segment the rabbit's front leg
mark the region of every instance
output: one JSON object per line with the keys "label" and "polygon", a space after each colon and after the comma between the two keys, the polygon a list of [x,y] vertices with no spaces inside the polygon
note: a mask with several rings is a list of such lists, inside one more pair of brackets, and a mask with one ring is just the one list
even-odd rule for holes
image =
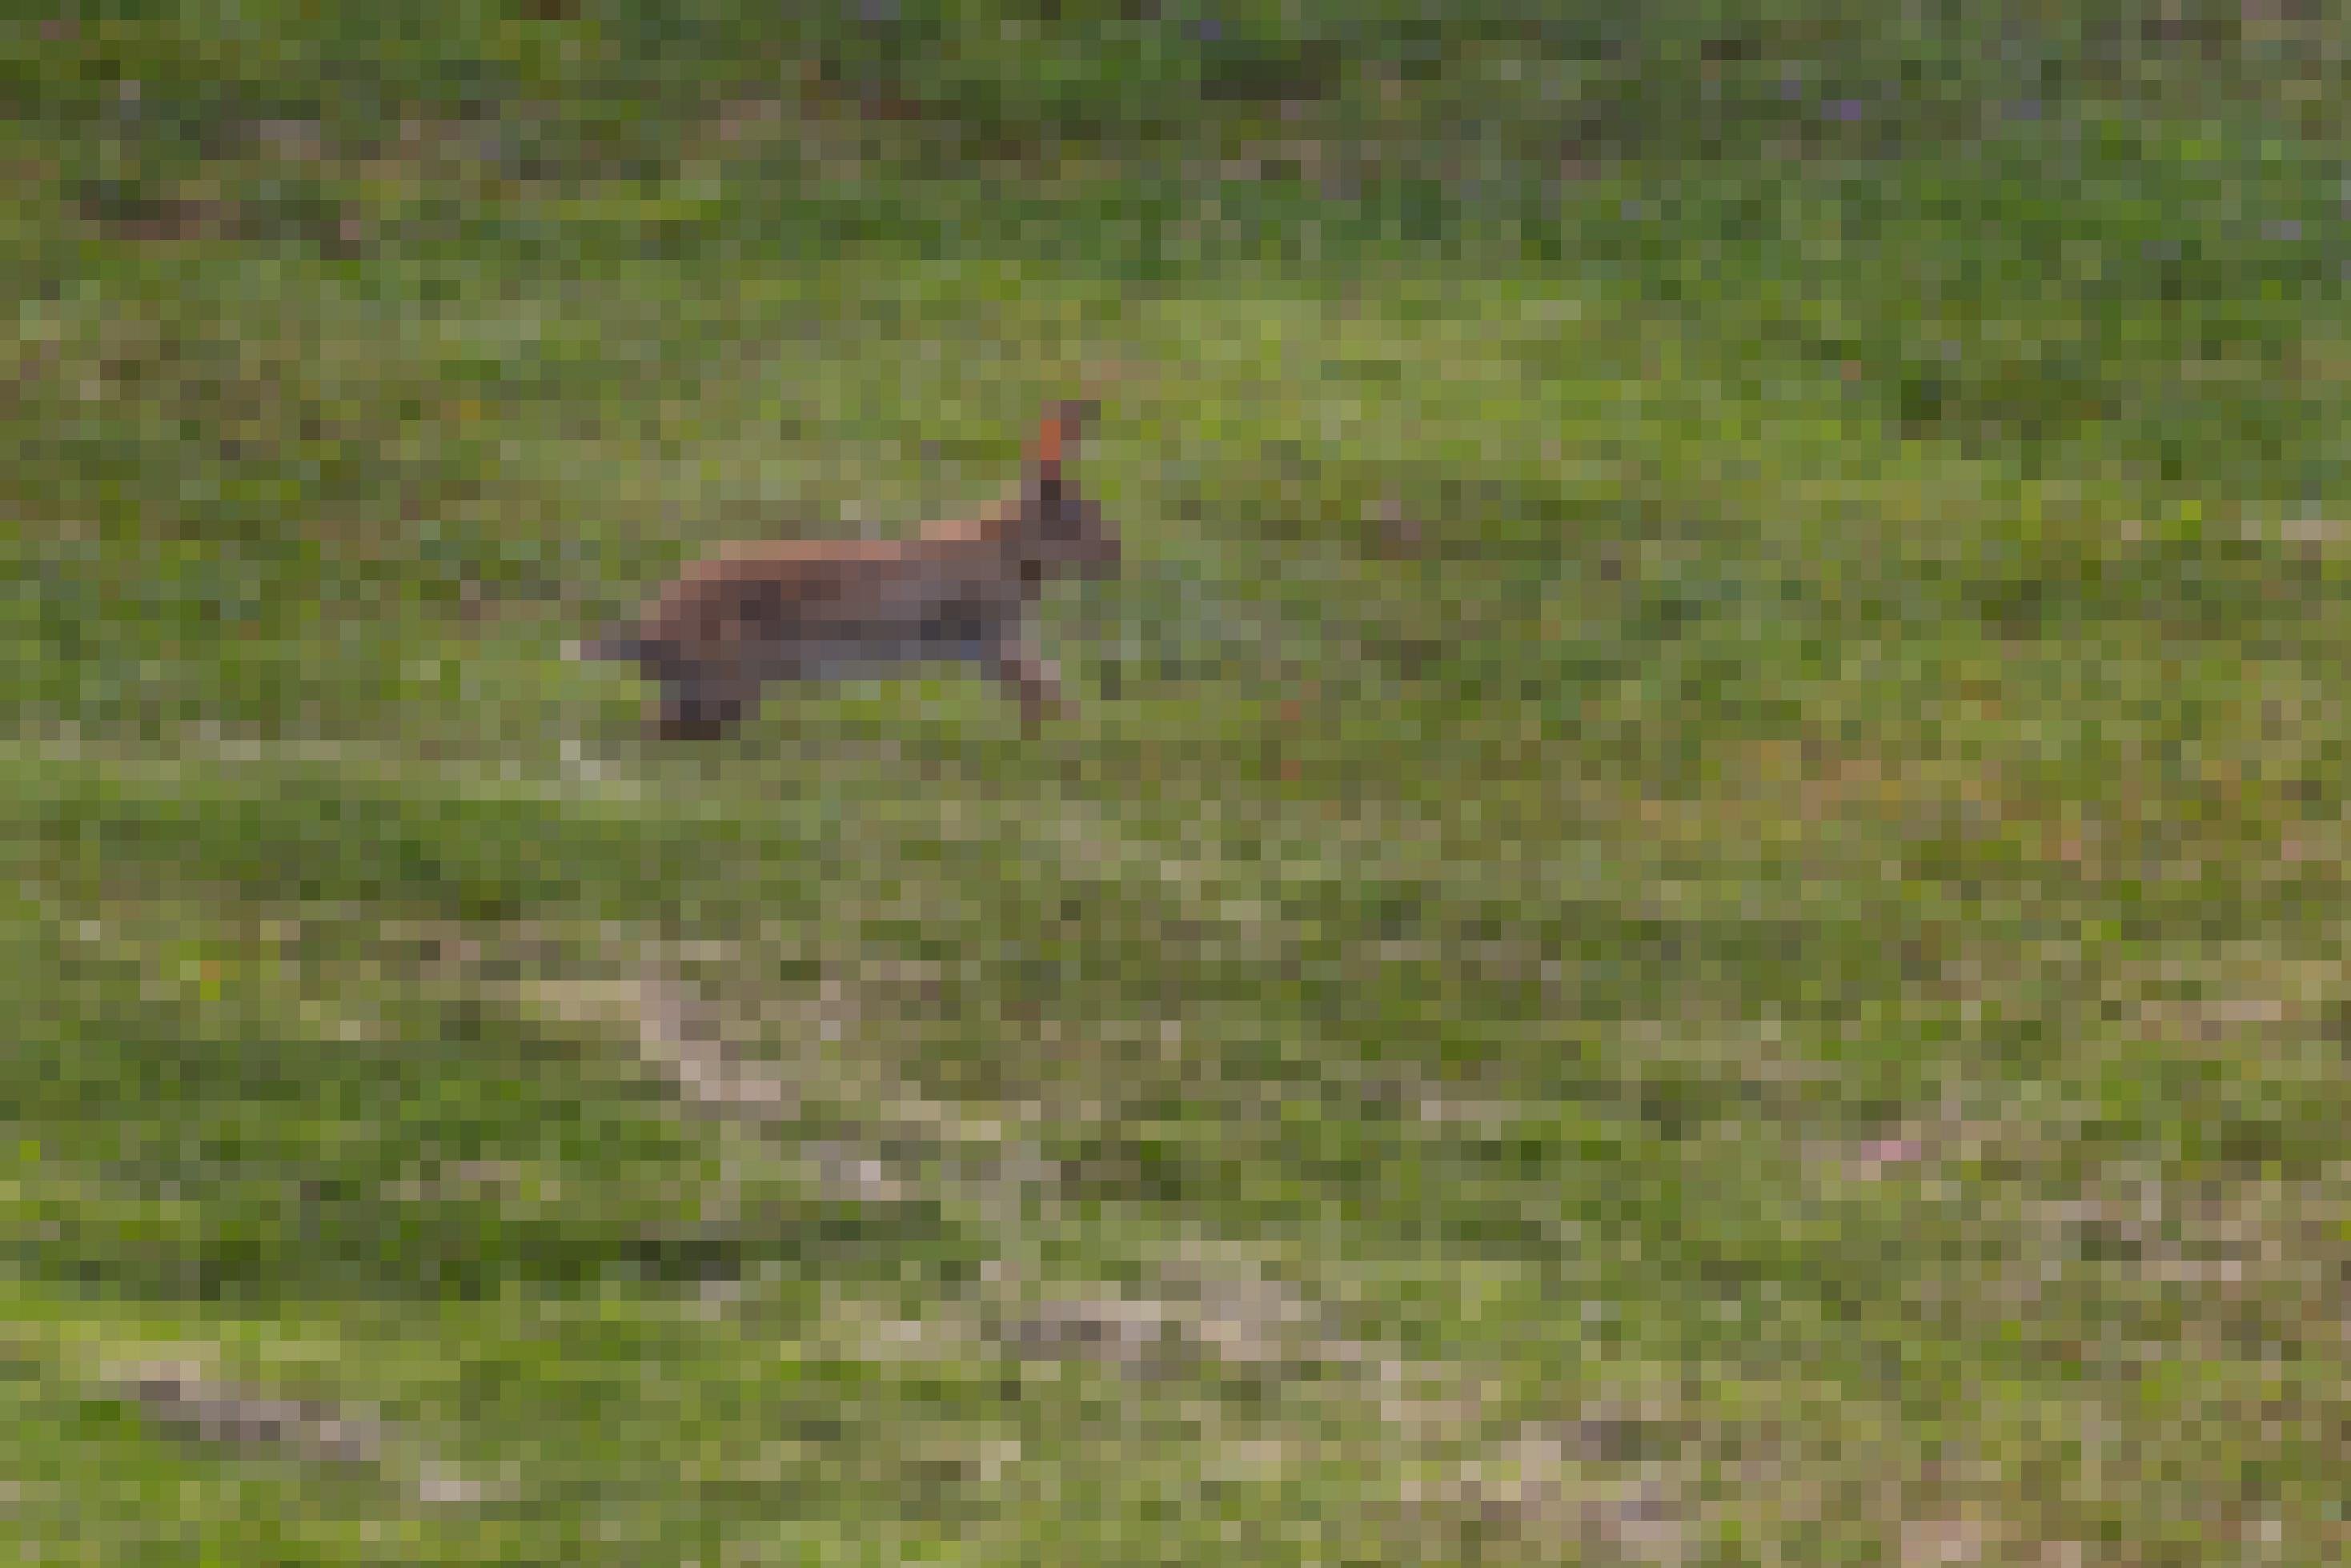
{"label": "rabbit's front leg", "polygon": [[1055,666],[1016,638],[997,645],[990,665],[997,679],[1016,693],[1021,704],[1025,728],[1033,732],[1047,713],[1064,714],[1068,707],[1062,697]]}

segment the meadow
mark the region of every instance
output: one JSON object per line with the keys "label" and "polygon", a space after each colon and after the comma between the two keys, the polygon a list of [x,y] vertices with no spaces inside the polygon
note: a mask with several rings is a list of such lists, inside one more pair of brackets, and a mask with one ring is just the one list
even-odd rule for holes
{"label": "meadow", "polygon": [[[2280,1565],[2341,1562],[2351,1233],[2345,942],[2346,214],[2325,28],[2287,18],[2035,94],[1907,96],[1838,84],[1796,31],[1717,70],[1755,89],[1711,122],[1562,144],[1519,49],[1465,47],[1436,72],[1365,73],[1321,98],[1040,148],[1000,103],[982,157],[923,113],[758,60],[623,113],[527,51],[534,98],[385,110],[294,89],[298,60],[261,58],[225,108],[147,34],[10,25],[5,78],[80,81],[0,125],[4,365],[0,990],[18,996],[0,1141],[0,1540],[26,1563],[1508,1563]],[[704,544],[777,531],[894,531],[998,493],[1040,404],[1088,383],[1105,413],[1076,470],[1124,530],[1125,575],[1049,594],[1042,625],[1079,711],[1040,735],[967,673],[781,692],[740,736],[698,749],[649,745],[629,673],[563,658]]]}

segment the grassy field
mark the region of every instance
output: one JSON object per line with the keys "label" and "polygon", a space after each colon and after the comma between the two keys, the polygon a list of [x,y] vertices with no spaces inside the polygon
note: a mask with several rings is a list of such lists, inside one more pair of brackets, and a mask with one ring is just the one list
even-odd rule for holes
{"label": "grassy field", "polygon": [[[0,1542],[37,1563],[947,1562],[2314,1564],[2342,1561],[2351,1223],[2345,957],[2346,373],[2340,129],[2288,89],[2279,101],[2081,99],[1886,153],[1844,107],[1707,163],[1614,155],[1556,170],[1456,144],[1235,132],[982,183],[931,176],[920,126],[867,123],[822,97],[733,98],[665,127],[659,178],[516,175],[474,124],[422,120],[360,152],[278,120],[125,186],[102,144],[30,120],[6,127],[4,539],[1,990],[20,997],[0,1143]],[[1040,402],[1092,379],[1107,408],[1082,472],[1125,532],[1125,577],[1051,595],[1045,627],[1081,712],[1038,738],[967,674],[781,694],[740,737],[697,751],[649,748],[628,674],[561,658],[704,541],[784,528],[887,530],[997,493]]]}

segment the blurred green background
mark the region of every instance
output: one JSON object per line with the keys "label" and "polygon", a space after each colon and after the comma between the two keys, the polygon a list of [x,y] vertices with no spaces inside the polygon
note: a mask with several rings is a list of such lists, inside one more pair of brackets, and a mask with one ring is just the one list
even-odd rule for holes
{"label": "blurred green background", "polygon": [[[212,0],[0,20],[5,541],[2,988],[19,1000],[0,1141],[0,1539],[36,1563],[2333,1563],[2346,1554],[2345,778],[2345,19],[2335,5],[1152,5],[317,4]],[[781,693],[739,737],[703,750],[648,749],[629,673],[562,659],[704,543],[765,532],[894,531],[996,493],[1040,402],[1090,382],[1106,404],[1081,472],[1125,532],[1125,577],[1050,593],[1041,619],[1081,711],[1038,738],[967,673]]]}

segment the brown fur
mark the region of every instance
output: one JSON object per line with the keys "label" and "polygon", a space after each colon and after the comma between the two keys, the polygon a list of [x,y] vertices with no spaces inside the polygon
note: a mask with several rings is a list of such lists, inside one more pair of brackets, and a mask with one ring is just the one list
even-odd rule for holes
{"label": "brown fur", "polygon": [[885,541],[783,539],[724,546],[688,567],[648,604],[631,630],[589,646],[587,656],[633,661],[664,692],[653,732],[663,739],[710,738],[725,734],[756,708],[763,686],[771,680],[824,678],[940,658],[977,661],[1019,698],[1029,727],[1061,702],[1056,671],[1027,644],[1026,611],[1046,580],[1061,575],[1112,576],[1119,570],[1120,548],[1115,531],[1063,476],[1064,457],[1094,411],[1091,402],[1066,402],[1050,410],[1030,449],[1019,491],[978,517],[927,523],[914,539]]}

